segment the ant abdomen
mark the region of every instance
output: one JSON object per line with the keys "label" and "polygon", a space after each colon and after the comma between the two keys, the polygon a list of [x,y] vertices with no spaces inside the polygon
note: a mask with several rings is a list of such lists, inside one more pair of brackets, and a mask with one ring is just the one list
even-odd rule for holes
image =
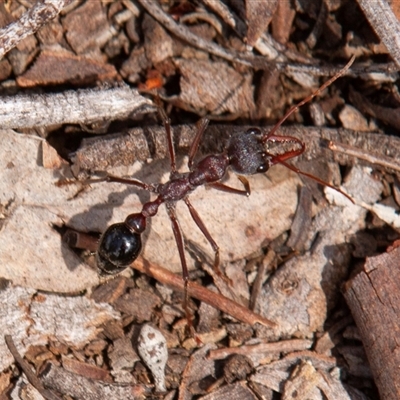
{"label": "ant abdomen", "polygon": [[118,223],[110,226],[103,234],[100,239],[97,254],[96,252],[97,265],[101,273],[109,275],[117,274],[129,266],[139,255],[142,248],[141,234],[132,232],[125,223]]}

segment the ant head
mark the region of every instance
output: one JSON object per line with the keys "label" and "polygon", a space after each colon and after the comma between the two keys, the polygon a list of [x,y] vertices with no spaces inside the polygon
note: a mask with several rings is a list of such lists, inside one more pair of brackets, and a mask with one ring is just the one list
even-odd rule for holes
{"label": "ant head", "polygon": [[249,128],[246,132],[237,134],[230,138],[227,151],[231,167],[236,174],[249,175],[266,172],[272,164],[272,158],[265,150],[265,146],[263,142],[263,136],[261,132],[258,128]]}

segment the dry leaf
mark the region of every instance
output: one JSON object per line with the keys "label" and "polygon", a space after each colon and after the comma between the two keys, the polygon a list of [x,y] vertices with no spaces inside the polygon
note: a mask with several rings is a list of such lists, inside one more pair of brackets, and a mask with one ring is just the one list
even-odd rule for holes
{"label": "dry leaf", "polygon": [[0,302],[2,306],[0,310],[0,321],[2,328],[2,334],[0,338],[0,372],[9,367],[15,361],[5,344],[4,335],[10,334],[22,356],[31,345],[45,345],[50,340],[58,341],[78,348],[83,346],[95,338],[100,331],[100,326],[110,319],[118,319],[119,315],[108,304],[99,304],[85,297],[69,297],[53,295],[43,295],[35,296],[35,290],[11,286],[0,292]]}
{"label": "dry leaf", "polygon": [[254,0],[246,0],[246,16],[248,29],[247,34],[247,43],[253,47],[256,42],[262,34],[266,31],[275,11],[278,4],[277,0],[262,1]]}

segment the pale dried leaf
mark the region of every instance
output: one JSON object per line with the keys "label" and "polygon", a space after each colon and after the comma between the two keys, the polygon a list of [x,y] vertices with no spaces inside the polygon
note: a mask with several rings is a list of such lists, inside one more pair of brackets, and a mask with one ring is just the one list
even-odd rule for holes
{"label": "pale dried leaf", "polygon": [[260,37],[266,30],[272,18],[278,4],[277,0],[264,1],[250,0],[246,0],[246,16],[248,29],[247,34],[247,42],[250,46],[254,46],[254,45]]}
{"label": "pale dried leaf", "polygon": [[310,363],[305,362],[295,368],[291,377],[285,384],[283,393],[282,400],[287,400],[292,399],[297,397],[301,399],[318,400],[323,400],[322,394],[318,387],[319,382],[322,378],[321,376]]}
{"label": "pale dried leaf", "polygon": [[239,113],[241,115],[254,109],[252,78],[252,73],[242,74],[230,67],[226,63],[195,60],[185,60],[181,59],[175,62],[179,68],[182,75],[180,82],[181,93],[179,97],[183,104],[187,104],[196,109],[202,109],[215,114],[220,114],[226,111],[235,114]]}
{"label": "pale dried leaf", "polygon": [[78,348],[83,346],[95,338],[101,330],[99,327],[109,320],[119,318],[119,313],[115,312],[111,306],[103,303],[99,304],[83,296],[77,297],[68,297],[51,294],[49,295],[41,295],[33,300],[30,306],[30,316],[34,323],[30,329],[29,341],[37,340],[38,342],[47,343],[49,338]]}
{"label": "pale dried leaf", "polygon": [[1,131],[2,146],[0,148],[1,165],[0,170],[0,203],[7,206],[7,213],[0,234],[0,276],[13,281],[13,283],[33,288],[59,292],[76,292],[98,284],[99,280],[96,272],[85,266],[69,248],[61,242],[61,238],[51,225],[61,225],[66,217],[64,211],[64,205],[68,204],[68,200],[76,190],[74,186],[59,188],[55,186],[56,179],[53,171],[42,168],[37,165],[39,151],[40,139],[17,134],[11,131]]}
{"label": "pale dried leaf", "polygon": [[368,132],[371,131],[371,127],[369,125],[367,120],[362,113],[355,108],[349,105],[345,105],[339,114],[339,117],[342,123],[343,127],[347,129],[351,129],[357,131],[364,131]]}
{"label": "pale dried leaf", "polygon": [[42,164],[44,168],[51,169],[59,169],[63,165],[63,161],[61,157],[59,156],[57,152],[47,141],[43,141],[42,144]]}
{"label": "pale dried leaf", "polygon": [[11,334],[19,352],[23,355],[30,346],[47,344],[49,340],[59,341],[78,348],[83,346],[96,337],[100,330],[100,326],[110,319],[118,319],[119,315],[108,304],[99,304],[84,297],[69,297],[53,295],[43,295],[35,296],[35,290],[11,286],[0,292],[0,322],[3,333],[0,337],[0,372],[15,362],[5,343],[4,334]]}

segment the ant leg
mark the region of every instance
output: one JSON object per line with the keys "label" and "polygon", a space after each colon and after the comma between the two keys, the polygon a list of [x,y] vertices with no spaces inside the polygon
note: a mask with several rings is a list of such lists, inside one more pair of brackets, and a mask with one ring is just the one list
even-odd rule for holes
{"label": "ant leg", "polygon": [[300,175],[302,175],[311,179],[324,186],[330,187],[332,189],[340,193],[348,199],[354,204],[355,204],[353,198],[339,188],[333,185],[332,185],[325,181],[311,174],[305,172],[290,164],[285,162],[285,161],[280,160],[279,162],[287,168]]}
{"label": "ant leg", "polygon": [[194,221],[199,228],[210,244],[213,250],[215,255],[213,268],[216,273],[223,279],[229,283],[229,279],[226,278],[219,269],[220,259],[219,247],[212,237],[199,215],[195,209],[192,205],[187,197],[185,197],[184,200]]}
{"label": "ant leg", "polygon": [[103,182],[114,182],[121,183],[129,185],[133,185],[145,190],[152,192],[156,192],[154,185],[150,185],[135,179],[131,179],[118,177],[113,175],[107,174],[106,176],[102,178],[98,178],[88,179],[83,182],[89,184]]}
{"label": "ant leg", "polygon": [[317,177],[311,174],[305,172],[290,164],[285,161],[289,159],[297,156],[301,154],[305,151],[305,146],[303,142],[296,138],[288,136],[279,136],[273,135],[269,137],[268,141],[279,142],[293,142],[298,144],[301,146],[300,149],[286,152],[283,154],[272,157],[270,161],[270,165],[281,164],[287,168],[300,175],[305,176],[317,182],[322,185],[329,187],[337,191],[343,195],[347,198],[354,204],[354,200],[347,194],[340,189]]}
{"label": "ant leg", "polygon": [[181,228],[178,221],[175,211],[175,205],[166,203],[166,207],[169,217],[171,221],[173,231],[177,245],[182,267],[182,276],[184,284],[184,300],[183,307],[186,314],[189,329],[192,330],[193,329],[192,320],[192,315],[189,309],[189,300],[188,289],[189,277],[187,265],[185,256],[184,251],[184,242]]}
{"label": "ant leg", "polygon": [[245,190],[236,189],[226,185],[220,182],[216,182],[209,184],[208,185],[208,186],[216,189],[222,191],[234,194],[244,195],[248,197],[251,193],[251,191],[250,186],[248,181],[245,177],[241,176],[238,176],[238,178],[244,186]]}
{"label": "ant leg", "polygon": [[173,143],[173,139],[172,135],[170,119],[168,117],[164,109],[159,105],[158,109],[163,122],[164,127],[166,132],[167,143],[169,155],[170,157],[171,173],[175,173],[176,171],[176,164],[175,151]]}
{"label": "ant leg", "polygon": [[193,165],[193,161],[196,154],[202,137],[209,123],[209,121],[207,118],[203,118],[198,121],[197,126],[197,132],[194,139],[192,143],[188,154],[189,158],[188,163],[189,170],[191,170]]}

